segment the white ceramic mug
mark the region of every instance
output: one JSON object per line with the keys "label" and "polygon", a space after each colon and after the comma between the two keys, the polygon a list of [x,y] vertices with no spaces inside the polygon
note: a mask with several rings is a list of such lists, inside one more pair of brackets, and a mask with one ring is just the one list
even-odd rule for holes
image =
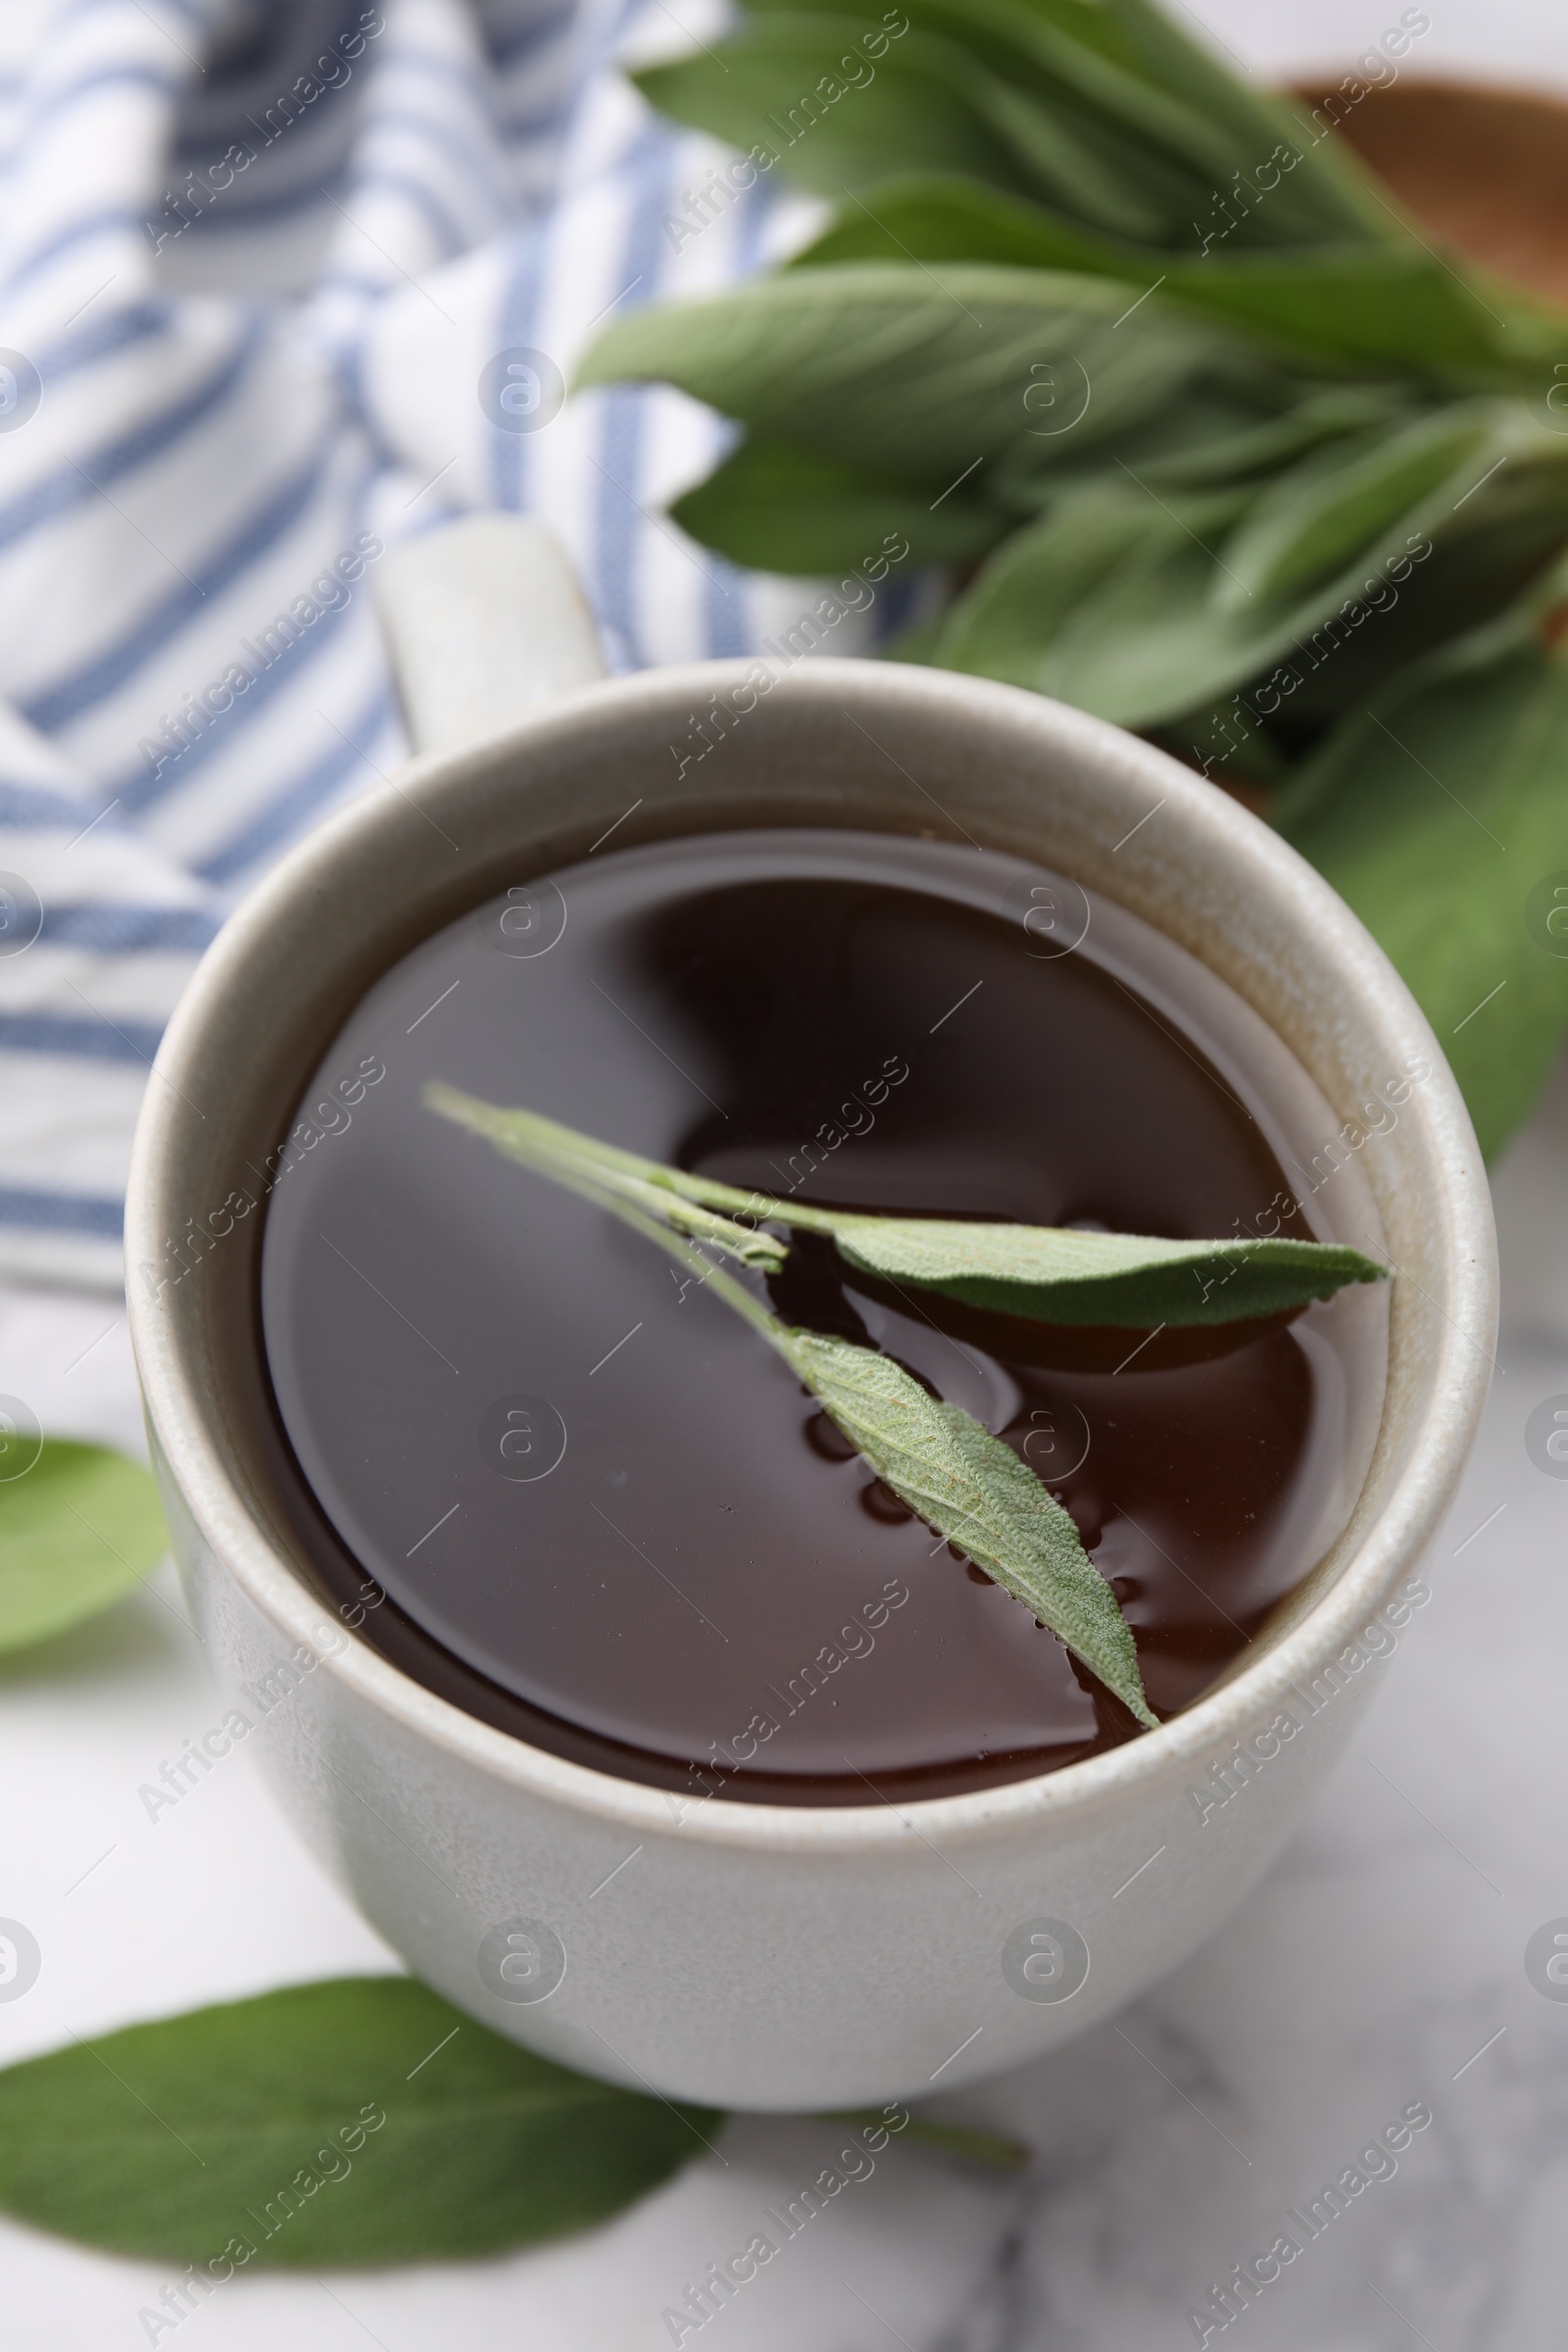
{"label": "white ceramic mug", "polygon": [[[418,1975],[491,2028],[587,2072],[664,2094],[757,2109],[839,2108],[948,2087],[1036,2056],[1119,2008],[1205,1940],[1271,1863],[1352,1733],[1371,1675],[1413,1604],[1408,1586],[1460,1473],[1487,1389],[1494,1321],[1494,1257],[1487,1183],[1464,1106],[1422,1014],[1378,948],[1333,892],[1280,839],[1215,788],[1111,725],[1015,689],[907,665],[822,661],[714,663],[587,685],[423,757],[318,827],[258,888],[210,950],[167,1032],[137,1135],[126,1214],[132,1333],[156,1464],[192,1607],[222,1680],[276,1694],[251,1735],[291,1816],[366,1914]],[[1236,1005],[1235,1054],[1261,1021],[1317,1087],[1349,1183],[1365,1186],[1394,1266],[1386,1394],[1349,1524],[1219,1686],[1160,1730],[1056,1773],[956,1797],[834,1809],[684,1799],[542,1753],[431,1694],[341,1624],[297,1556],[264,1448],[255,1296],[262,1170],[324,1047],[366,989],[417,941],[506,885],[566,865],[619,819],[618,844],[765,823],[958,835],[1055,869],[1206,966],[1211,1004]],[[467,712],[594,672],[586,625],[552,603],[554,638],[526,676],[501,619],[548,577],[517,525],[474,525],[412,558],[392,614],[416,725],[450,737]],[[466,684],[455,702],[451,619],[466,582]],[[693,712],[725,714],[694,737]]]}

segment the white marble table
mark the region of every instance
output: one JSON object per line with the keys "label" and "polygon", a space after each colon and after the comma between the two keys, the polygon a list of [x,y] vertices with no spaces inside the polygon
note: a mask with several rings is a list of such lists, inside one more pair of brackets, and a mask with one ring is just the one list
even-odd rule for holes
{"label": "white marble table", "polygon": [[[1560,2249],[1568,2227],[1568,2010],[1526,1981],[1524,1947],[1538,1926],[1568,1912],[1562,1823],[1568,1741],[1561,1660],[1568,1654],[1568,1484],[1541,1475],[1524,1450],[1529,1411],[1568,1383],[1568,1086],[1563,1083],[1499,1171],[1505,1315],[1487,1427],[1430,1568],[1433,1595],[1387,1665],[1363,1735],[1279,1869],[1220,1938],[1144,2002],[1053,2061],[947,2103],[955,2114],[1013,2130],[1038,2151],[1028,2178],[1005,2181],[896,2145],[703,2334],[739,2352],[1153,2352],[1199,2341],[1188,2316],[1409,2105],[1434,2119],[1224,2333],[1261,2352],[1559,2352],[1565,2333]],[[32,1992],[0,2010],[0,2063],[141,2017],[394,1960],[297,1844],[241,1749],[179,1809],[148,1822],[135,1791],[211,1716],[212,1693],[172,1576],[151,1594],[0,1671],[0,1786],[6,1792],[0,1910],[30,1925],[46,1960]],[[654,2352],[671,2340],[660,2313],[833,2152],[831,2126],[752,2120],[732,2126],[720,2151],[604,2231],[545,2252],[439,2269],[234,2281],[184,2324],[191,2352],[448,2348],[453,2352]],[[122,1315],[112,1299],[0,1293],[0,1390],[26,1395],[49,1428],[139,1445]],[[0,2224],[0,2315],[14,2352],[100,2352],[148,2340],[136,2318],[169,2275]],[[1568,84],[1558,0],[1434,3],[1423,62]],[[1272,72],[1347,58],[1399,14],[1365,0],[1207,0],[1199,14]]]}

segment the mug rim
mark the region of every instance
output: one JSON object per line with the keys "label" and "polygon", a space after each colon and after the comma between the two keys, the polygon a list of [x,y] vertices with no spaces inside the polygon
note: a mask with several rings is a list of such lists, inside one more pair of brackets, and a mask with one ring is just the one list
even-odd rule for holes
{"label": "mug rim", "polygon": [[[1155,1786],[1263,1717],[1337,1657],[1418,1559],[1453,1494],[1488,1391],[1475,1334],[1495,1329],[1495,1254],[1486,1175],[1460,1092],[1427,1021],[1391,962],[1333,888],[1259,818],[1165,754],[1106,721],[1019,687],[916,665],[837,658],[803,664],[773,681],[772,694],[842,703],[846,692],[938,701],[983,726],[989,715],[1033,726],[1042,750],[1152,785],[1201,848],[1204,837],[1290,904],[1297,928],[1308,932],[1337,990],[1392,1021],[1432,1062],[1432,1077],[1407,1103],[1445,1195],[1446,1331],[1423,1366],[1424,1400],[1387,1495],[1331,1584],[1253,1662],[1237,1667],[1157,1730],[1062,1768],[964,1793],[828,1807],[683,1795],[553,1754],[443,1698],[348,1632],[318,1663],[355,1698],[519,1794],[647,1835],[671,1833],[756,1852],[863,1853],[900,1846],[914,1825],[949,1841],[995,1837],[1067,1815],[1085,1819]],[[534,743],[578,733],[595,719],[667,704],[685,709],[759,665],[740,659],[642,671],[596,683],[527,710],[463,743],[428,752],[327,816],[288,851],[231,913],[187,985],[162,1041],[138,1121],[126,1189],[126,1268],[156,1258],[169,1222],[159,1205],[175,1173],[180,1143],[172,1109],[206,1036],[281,911],[334,880],[408,800],[454,796]],[[260,1522],[233,1473],[189,1335],[127,1278],[127,1319],[149,1431],[198,1533],[255,1608],[299,1643],[320,1635],[323,1604]]]}

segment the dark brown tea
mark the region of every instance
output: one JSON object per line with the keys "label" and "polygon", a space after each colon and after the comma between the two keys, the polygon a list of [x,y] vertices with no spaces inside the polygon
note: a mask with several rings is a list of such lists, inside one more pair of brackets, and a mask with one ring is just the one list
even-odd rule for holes
{"label": "dark brown tea", "polygon": [[[371,989],[323,1058],[297,1116],[312,1142],[271,1195],[262,1255],[262,1314],[283,1482],[300,1541],[333,1595],[381,1588],[363,1634],[433,1691],[561,1756],[670,1789],[772,1803],[850,1804],[963,1791],[1058,1768],[1137,1735],[1134,1720],[1025,1609],[905,1510],[754,1330],[642,1236],[421,1106],[432,1078],[689,1170],[812,1203],[1193,1238],[1276,1230],[1313,1239],[1275,1149],[1267,1106],[1128,974],[1127,941],[1143,928],[1016,859],[943,844],[842,832],[779,831],[703,837],[597,857],[498,898],[417,947]],[[1162,1715],[1192,1700],[1240,1650],[1338,1531],[1356,1391],[1348,1339],[1381,1306],[1340,1298],[1294,1319],[1168,1332],[1060,1329],[900,1291],[849,1269],[825,1239],[798,1233],[770,1298],[784,1320],[878,1347],[1005,1439],[1068,1509],[1133,1628],[1150,1703]]]}

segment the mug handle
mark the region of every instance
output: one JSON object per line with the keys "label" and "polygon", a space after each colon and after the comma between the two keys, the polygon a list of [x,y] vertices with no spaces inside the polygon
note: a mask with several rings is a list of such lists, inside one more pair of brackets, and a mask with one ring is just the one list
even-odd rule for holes
{"label": "mug handle", "polygon": [[392,549],[379,571],[375,599],[408,731],[416,753],[445,748],[488,731],[525,708],[602,679],[607,673],[597,629],[566,558],[554,536],[532,516],[494,513],[470,515]]}

